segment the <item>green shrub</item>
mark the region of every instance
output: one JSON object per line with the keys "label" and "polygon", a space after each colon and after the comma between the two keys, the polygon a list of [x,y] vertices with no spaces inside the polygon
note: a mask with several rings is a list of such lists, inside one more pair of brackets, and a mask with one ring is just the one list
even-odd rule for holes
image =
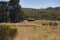
{"label": "green shrub", "polygon": [[48,26],[48,23],[42,23],[43,26]]}
{"label": "green shrub", "polygon": [[49,26],[53,26],[53,22],[49,22]]}
{"label": "green shrub", "polygon": [[55,22],[49,22],[49,26],[56,26],[59,25]]}
{"label": "green shrub", "polygon": [[11,40],[15,37],[17,33],[17,29],[15,28],[11,28],[10,26],[4,25],[0,25],[0,40],[10,40],[11,38]]}

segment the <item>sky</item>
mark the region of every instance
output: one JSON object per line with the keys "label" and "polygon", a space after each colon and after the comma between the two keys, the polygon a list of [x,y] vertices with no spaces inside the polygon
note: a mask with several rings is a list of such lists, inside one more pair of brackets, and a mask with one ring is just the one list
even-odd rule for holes
{"label": "sky", "polygon": [[[60,0],[20,0],[20,5],[25,8],[36,8],[37,9],[50,7],[60,7]],[[1,1],[10,1],[8,0],[0,0]]]}

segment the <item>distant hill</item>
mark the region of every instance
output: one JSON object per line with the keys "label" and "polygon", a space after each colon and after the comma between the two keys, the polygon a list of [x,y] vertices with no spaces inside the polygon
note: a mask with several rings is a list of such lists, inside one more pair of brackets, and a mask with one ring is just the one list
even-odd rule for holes
{"label": "distant hill", "polygon": [[27,19],[29,15],[30,18],[31,17],[35,17],[36,19],[40,19],[53,20],[60,20],[60,7],[53,7],[55,8],[51,7],[50,7],[43,9],[39,9],[27,8],[22,8],[22,9],[24,12]]}
{"label": "distant hill", "polygon": [[22,8],[22,10],[27,11],[36,10],[33,8]]}
{"label": "distant hill", "polygon": [[[60,7],[56,7],[52,8],[53,7],[49,7],[44,9],[39,9],[40,10],[60,10]],[[22,8],[22,10],[27,11],[35,10],[34,8]],[[37,8],[36,11],[37,10],[38,10]]]}

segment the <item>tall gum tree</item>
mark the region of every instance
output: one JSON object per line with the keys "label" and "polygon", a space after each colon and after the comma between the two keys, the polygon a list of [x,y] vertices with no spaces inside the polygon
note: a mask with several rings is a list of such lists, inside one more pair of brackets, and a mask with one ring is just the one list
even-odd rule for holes
{"label": "tall gum tree", "polygon": [[21,6],[19,4],[20,0],[10,0],[9,3],[10,9],[9,13],[10,11],[9,17],[11,22],[18,22],[23,20],[23,14],[21,8]]}

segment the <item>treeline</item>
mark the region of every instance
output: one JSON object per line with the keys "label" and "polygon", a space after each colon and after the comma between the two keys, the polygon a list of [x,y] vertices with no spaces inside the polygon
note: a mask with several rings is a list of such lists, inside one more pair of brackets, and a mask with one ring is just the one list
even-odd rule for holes
{"label": "treeline", "polygon": [[54,7],[56,8],[49,7],[45,9],[33,9],[29,11],[24,11],[25,13],[25,18],[27,19],[29,17],[33,17],[37,19],[41,19],[50,20],[60,20],[60,7]]}
{"label": "treeline", "polygon": [[10,0],[9,2],[1,1],[0,4],[0,22],[18,22],[23,21],[23,18],[24,14],[22,13],[24,13],[21,9],[20,3],[19,5],[20,0]]}
{"label": "treeline", "polygon": [[34,9],[30,8],[32,9],[29,8],[25,9],[27,8],[24,9],[23,7],[23,11],[19,3],[20,0],[10,0],[9,2],[1,1],[0,4],[0,22],[15,22],[13,23],[18,22],[22,22],[23,20],[27,20],[29,18],[34,18],[38,20],[42,19],[45,20],[60,20],[60,7],[54,7],[56,8],[49,7],[45,9]]}

